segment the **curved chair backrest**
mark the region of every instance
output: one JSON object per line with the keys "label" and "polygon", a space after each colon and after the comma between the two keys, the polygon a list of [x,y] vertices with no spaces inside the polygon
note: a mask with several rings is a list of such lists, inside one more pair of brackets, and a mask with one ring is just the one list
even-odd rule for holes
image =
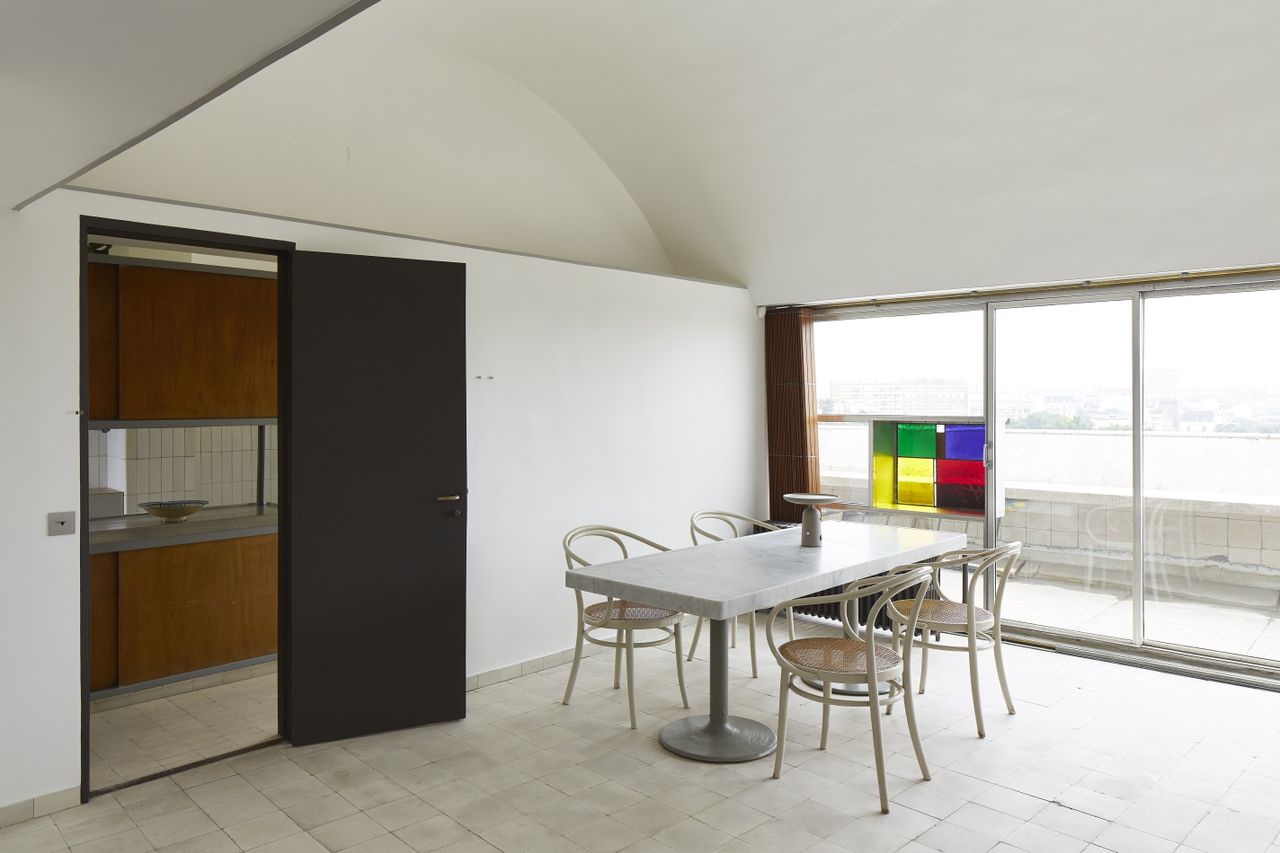
{"label": "curved chair backrest", "polygon": [[[690,519],[690,534],[694,545],[700,544],[699,536],[712,541],[722,541],[727,538],[731,539],[750,534],[750,528],[745,532],[740,532],[737,523],[763,528],[768,531],[775,531],[781,528],[768,522],[727,511],[709,510],[694,513]],[[721,522],[727,527],[727,531],[720,531],[719,535],[707,529],[707,522]],[[719,525],[715,525],[718,531]]]}
{"label": "curved chair backrest", "polygon": [[622,560],[631,557],[626,543],[643,545],[656,551],[666,551],[670,549],[639,535],[623,529],[606,525],[592,524],[575,528],[567,533],[562,542],[567,568],[571,570],[593,564],[572,549],[579,540],[590,538],[608,539],[618,546]]}
{"label": "curved chair backrest", "polygon": [[934,574],[932,565],[912,564],[897,567],[885,573],[851,582],[838,594],[814,596],[782,602],[773,608],[766,623],[766,639],[776,658],[782,660],[773,637],[773,625],[778,612],[791,607],[835,603],[840,605],[841,621],[848,636],[854,638],[861,636],[867,645],[868,666],[873,679],[875,674],[876,631],[858,632],[850,618],[851,605],[863,598],[876,597],[867,617],[867,625],[874,625],[876,619],[894,596],[916,587],[915,602],[908,620],[906,636],[913,637],[919,613]]}
{"label": "curved chair backrest", "polygon": [[998,623],[1007,582],[1021,569],[1023,564],[1019,559],[1022,546],[1020,540],[988,549],[965,549],[946,553],[926,564],[933,570],[933,582],[941,594],[940,577],[941,570],[947,568],[960,568],[968,564],[974,569],[967,592],[968,616],[972,622],[977,599],[977,586],[980,578],[985,577],[988,569],[994,568],[998,577],[998,582],[993,601],[992,612]]}
{"label": "curved chair backrest", "polygon": [[[892,598],[915,587],[921,587],[915,594],[916,604],[913,610],[918,611],[933,579],[933,567],[916,565],[904,565],[883,574],[862,579],[849,583],[837,597],[843,599],[840,609],[842,623],[850,636],[857,636],[858,632],[850,616],[851,607],[860,599],[875,597],[866,618],[866,625],[873,626]],[[874,646],[874,631],[867,631],[869,645]],[[927,569],[923,574],[919,573],[920,568]]]}

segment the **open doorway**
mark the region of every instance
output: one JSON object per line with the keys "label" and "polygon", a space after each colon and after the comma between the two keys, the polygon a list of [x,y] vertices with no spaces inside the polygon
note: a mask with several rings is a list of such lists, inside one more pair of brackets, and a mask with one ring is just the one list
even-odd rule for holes
{"label": "open doorway", "polygon": [[82,229],[82,484],[85,695],[83,792],[87,797],[279,740],[278,664],[281,600],[278,524],[280,502],[279,311],[283,246],[198,241],[182,235],[87,221]]}
{"label": "open doorway", "polygon": [[[82,798],[282,739],[299,746],[462,718],[465,714],[466,574],[466,267],[454,262],[297,251],[292,243],[85,217],[81,219],[81,515],[89,528],[81,543]],[[136,269],[104,296],[90,287],[91,272],[116,245],[132,247],[121,269]],[[129,511],[145,503],[208,500],[186,520],[168,524]],[[245,453],[223,483],[205,475],[205,453]],[[120,473],[123,460],[123,497],[90,493],[90,462],[108,489]],[[97,749],[110,734],[132,765],[126,774]],[[114,522],[91,517],[90,498],[116,501]],[[94,557],[117,555],[101,575],[95,584]],[[172,277],[206,282],[203,299]],[[408,523],[388,523],[387,507],[403,507]],[[94,660],[94,648],[115,650],[115,661]],[[266,321],[263,307],[274,293],[275,318]],[[150,621],[145,648],[133,628]],[[226,310],[233,292],[243,301],[238,311]],[[275,272],[247,264],[275,260]],[[109,332],[90,331],[102,315]],[[150,454],[158,435],[159,470]],[[160,505],[163,514],[192,508]],[[130,487],[130,461],[139,485]],[[185,459],[198,446],[200,460]]]}

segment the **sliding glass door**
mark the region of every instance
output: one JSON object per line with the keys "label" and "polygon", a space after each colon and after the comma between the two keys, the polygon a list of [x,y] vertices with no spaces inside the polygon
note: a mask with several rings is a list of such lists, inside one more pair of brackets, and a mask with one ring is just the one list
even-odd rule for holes
{"label": "sliding glass door", "polygon": [[[1280,281],[1243,280],[1231,286],[1189,288],[1183,282],[1144,284],[1061,296],[987,297],[883,309],[832,311],[815,328],[820,464],[823,489],[840,495],[852,517],[885,524],[965,530],[974,546],[1023,541],[1023,569],[1007,591],[1003,615],[1011,623],[1066,638],[1114,641],[1280,665],[1280,370],[1274,325],[1280,316]],[[890,414],[923,429],[936,420],[985,425],[988,504],[984,519],[910,506],[883,507],[871,489],[875,421]],[[948,593],[958,594],[959,578],[947,578]]]}
{"label": "sliding glass door", "polygon": [[1143,462],[1146,515],[1145,536],[1145,626],[1148,641],[1275,660],[1280,658],[1280,359],[1277,355],[1276,319],[1280,317],[1280,290],[1147,298],[1145,322],[1145,450]]}
{"label": "sliding glass door", "polygon": [[1068,632],[1131,639],[1134,631],[1132,368],[1132,299],[1109,301],[1011,307],[994,309],[995,359],[994,363],[997,467],[1004,500],[997,507],[997,542],[1023,541],[1023,568],[1006,593],[1004,618]]}

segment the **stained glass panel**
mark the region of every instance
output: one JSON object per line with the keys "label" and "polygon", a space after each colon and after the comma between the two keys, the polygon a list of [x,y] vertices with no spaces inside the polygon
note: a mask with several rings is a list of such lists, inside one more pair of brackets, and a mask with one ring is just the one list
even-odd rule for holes
{"label": "stained glass panel", "polygon": [[948,424],[945,429],[945,458],[955,460],[982,460],[985,441],[985,427],[981,425],[959,424]]}
{"label": "stained glass panel", "polygon": [[937,461],[937,482],[943,484],[973,485],[980,486],[985,483],[985,467],[981,461],[945,459]]}
{"label": "stained glass panel", "polygon": [[937,430],[937,424],[899,423],[897,429],[898,433],[897,452],[899,457],[927,458],[931,459],[936,456]]}
{"label": "stained glass panel", "polygon": [[932,482],[925,483],[905,482],[900,480],[898,488],[898,503],[907,505],[926,506],[933,506],[935,486]]}
{"label": "stained glass panel", "polygon": [[900,457],[898,461],[898,503],[930,506],[934,505],[934,460]]}

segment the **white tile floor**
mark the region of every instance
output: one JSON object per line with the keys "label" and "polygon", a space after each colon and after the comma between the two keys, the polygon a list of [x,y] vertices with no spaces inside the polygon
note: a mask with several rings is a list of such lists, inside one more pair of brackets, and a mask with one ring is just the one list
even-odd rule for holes
{"label": "white tile floor", "polygon": [[95,705],[90,716],[90,789],[99,790],[273,739],[278,729],[275,663],[254,667],[265,674],[117,707],[102,708],[128,699],[122,696]]}
{"label": "white tile floor", "polygon": [[[985,674],[988,739],[974,736],[963,657],[937,655],[918,711],[934,781],[920,782],[900,713],[885,721],[892,812],[878,814],[866,711],[835,709],[829,750],[816,750],[819,706],[794,699],[784,778],[771,781],[771,759],[733,767],[682,761],[662,750],[655,737],[663,722],[681,717],[670,652],[659,649],[637,651],[639,731],[628,729],[624,692],[610,689],[612,661],[603,655],[585,660],[573,706],[558,704],[569,667],[558,667],[472,692],[467,720],[297,750],[281,745],[101,797],[83,806],[0,830],[0,848],[7,853],[72,849],[89,853],[160,849],[178,851],[456,851],[761,851],[1144,851],[1280,851],[1280,695],[1013,647],[1007,658],[1019,714],[1004,715],[989,660]],[[772,723],[776,712],[776,670],[765,650],[760,680],[750,680],[744,641],[733,657],[732,687],[735,710]],[[706,660],[688,668],[695,710],[706,708]]]}

